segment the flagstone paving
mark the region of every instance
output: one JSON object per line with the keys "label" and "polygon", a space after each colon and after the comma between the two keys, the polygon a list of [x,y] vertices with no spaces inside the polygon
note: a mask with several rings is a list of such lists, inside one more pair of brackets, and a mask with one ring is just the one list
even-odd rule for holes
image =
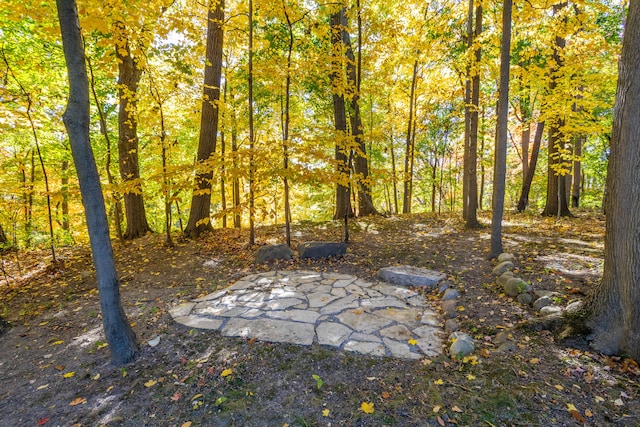
{"label": "flagstone paving", "polygon": [[299,271],[276,271],[254,274],[244,277],[227,288],[172,308],[170,312],[175,321],[190,327],[217,330],[225,336],[253,338],[264,341],[290,343],[305,345],[317,344],[337,347],[344,350],[375,356],[386,356],[407,359],[417,359],[427,356],[432,357],[442,353],[440,319],[420,294],[409,289],[384,282],[371,283],[351,275],[297,270]]}

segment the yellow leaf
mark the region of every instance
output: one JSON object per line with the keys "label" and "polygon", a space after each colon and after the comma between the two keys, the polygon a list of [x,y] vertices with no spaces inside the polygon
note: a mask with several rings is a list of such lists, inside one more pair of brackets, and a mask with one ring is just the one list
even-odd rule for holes
{"label": "yellow leaf", "polygon": [[590,417],[594,416],[593,415],[592,411],[590,409],[586,409],[585,412],[585,416]]}
{"label": "yellow leaf", "polygon": [[436,385],[443,385],[444,383],[445,382],[441,379],[437,379],[436,381],[435,379],[433,383]]}
{"label": "yellow leaf", "polygon": [[474,375],[470,374],[469,373],[466,377],[467,379],[471,381],[476,379],[476,377]]}
{"label": "yellow leaf", "polygon": [[148,388],[154,386],[156,383],[157,385],[157,380],[152,379],[144,383],[144,386]]}
{"label": "yellow leaf", "polygon": [[228,368],[228,369],[223,370],[221,374],[222,377],[226,377],[232,374],[233,373],[232,369]]}
{"label": "yellow leaf", "polygon": [[362,402],[361,406],[361,410],[365,413],[367,414],[371,414],[374,413],[374,403],[366,402]]}
{"label": "yellow leaf", "polygon": [[455,406],[451,408],[452,410],[452,411],[460,413],[464,412],[459,408],[460,407]]}
{"label": "yellow leaf", "polygon": [[605,399],[600,396],[596,396],[595,399],[596,402],[600,403],[605,401]]}
{"label": "yellow leaf", "polygon": [[328,417],[330,412],[330,410],[328,409],[324,409],[322,412],[323,417]]}
{"label": "yellow leaf", "polygon": [[100,377],[100,373],[98,373],[94,375],[90,378],[93,380],[94,380],[94,381],[99,379]]}
{"label": "yellow leaf", "polygon": [[42,385],[38,387],[37,386],[37,390],[39,390],[46,389],[49,385],[50,384],[45,384],[43,385]]}
{"label": "yellow leaf", "polygon": [[561,385],[556,385],[554,386],[557,390],[561,391],[564,390],[564,387]]}
{"label": "yellow leaf", "polygon": [[56,340],[58,341],[55,341],[51,344],[54,345],[58,345],[63,344],[64,341],[60,340]]}
{"label": "yellow leaf", "polygon": [[73,406],[75,406],[79,404],[83,404],[86,403],[86,398],[79,397],[75,399],[68,405]]}
{"label": "yellow leaf", "polygon": [[577,411],[577,409],[573,404],[569,403],[567,405],[567,409],[570,411]]}
{"label": "yellow leaf", "polygon": [[540,359],[538,358],[533,358],[529,360],[530,365],[531,364],[535,364],[534,365],[539,363],[540,361]]}
{"label": "yellow leaf", "polygon": [[71,371],[73,372],[68,372],[64,374],[63,373],[63,378],[70,378],[74,376],[75,374],[75,372]]}
{"label": "yellow leaf", "polygon": [[413,339],[409,339],[408,342],[409,345],[413,346],[417,345],[417,340]]}
{"label": "yellow leaf", "polygon": [[191,421],[186,421],[188,422],[184,422],[181,426],[182,427],[189,427],[193,424],[192,423]]}
{"label": "yellow leaf", "polygon": [[201,393],[197,393],[199,394],[194,395],[191,400],[195,400],[203,396],[203,394]]}
{"label": "yellow leaf", "polygon": [[441,405],[438,405],[434,406],[432,410],[434,414],[435,413],[438,413],[442,407]]}

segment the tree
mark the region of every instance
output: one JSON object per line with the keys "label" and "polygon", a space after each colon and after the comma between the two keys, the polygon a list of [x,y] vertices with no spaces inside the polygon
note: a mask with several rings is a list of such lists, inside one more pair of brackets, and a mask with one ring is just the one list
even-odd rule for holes
{"label": "tree", "polygon": [[1,224],[0,225],[0,251],[5,247],[8,242],[8,240],[4,231]]}
{"label": "tree", "polygon": [[503,251],[502,242],[502,222],[504,206],[506,171],[506,153],[508,133],[509,86],[510,74],[510,55],[512,0],[505,0],[503,5],[502,24],[502,37],[500,55],[500,74],[498,98],[497,125],[495,155],[492,221],[490,258],[496,257]]}
{"label": "tree", "polygon": [[131,362],[135,359],[139,351],[135,335],[129,324],[120,300],[119,286],[111,244],[105,206],[99,177],[89,138],[90,111],[88,80],[85,65],[84,50],[75,0],[56,0],[63,43],[64,54],[67,64],[69,83],[69,97],[67,107],[63,115],[63,120],[68,133],[82,197],[90,240],[98,287],[105,335],[110,348],[113,364],[120,365]]}
{"label": "tree", "polygon": [[127,226],[124,236],[125,239],[133,239],[143,236],[148,232],[152,231],[147,221],[140,177],[139,158],[139,141],[137,131],[137,91],[142,73],[138,58],[132,55],[129,41],[125,33],[126,29],[123,24],[118,24],[121,35],[116,45],[116,54],[119,74],[118,83],[118,97],[120,102],[118,116],[118,144],[120,173],[125,188],[124,193],[125,211]]}
{"label": "tree", "polygon": [[640,0],[630,0],[619,66],[619,75],[615,106],[610,156],[608,166],[604,272],[602,280],[587,300],[585,305],[589,318],[587,324],[591,327],[593,334],[592,346],[597,350],[609,354],[623,354],[640,361],[640,317],[637,312],[640,305],[640,216],[636,213],[640,212],[640,170],[637,166],[640,161],[640,68]]}
{"label": "tree", "polygon": [[[522,212],[526,209],[529,199],[529,193],[535,172],[544,130],[545,122],[537,122],[536,132],[534,138],[534,143],[531,152],[531,159],[526,169],[526,174],[524,177],[521,192],[517,206],[517,211]],[[524,158],[524,151],[523,156]]]}
{"label": "tree", "polygon": [[222,62],[224,7],[224,0],[210,0],[208,10],[207,21],[206,62],[205,66],[199,142],[197,156],[197,169],[188,224],[185,230],[185,236],[196,238],[203,232],[213,230],[210,220],[211,198],[213,171],[212,166],[208,163],[215,152],[219,118],[219,108]]}

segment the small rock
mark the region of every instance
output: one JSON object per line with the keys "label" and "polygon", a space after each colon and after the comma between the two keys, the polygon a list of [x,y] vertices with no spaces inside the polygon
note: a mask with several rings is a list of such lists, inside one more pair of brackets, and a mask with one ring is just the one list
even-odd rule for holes
{"label": "small rock", "polygon": [[448,288],[444,293],[442,297],[442,300],[445,301],[451,300],[456,298],[459,296],[459,292],[456,289],[452,288]]}
{"label": "small rock", "polygon": [[516,350],[516,345],[513,341],[508,341],[503,343],[496,349],[496,352],[512,352]]}
{"label": "small rock", "polygon": [[513,277],[506,282],[503,288],[506,294],[512,297],[516,297],[520,294],[524,292],[527,284],[521,278]]}
{"label": "small rock", "polygon": [[311,242],[307,242],[301,243],[298,247],[298,254],[301,259],[308,258],[318,259],[321,258],[327,258],[333,256],[338,256],[346,254],[347,250],[347,245],[343,242],[327,242],[313,241]]}
{"label": "small rock", "polygon": [[497,261],[500,263],[504,262],[505,261],[513,261],[515,260],[515,256],[513,254],[507,253],[502,253],[497,257]]}
{"label": "small rock", "polygon": [[450,347],[449,351],[451,358],[461,358],[468,355],[473,352],[475,347],[472,338],[466,334],[457,332],[455,332],[451,335],[455,337],[453,342]]}
{"label": "small rock", "polygon": [[378,272],[378,277],[387,282],[402,286],[431,287],[435,286],[447,276],[443,273],[422,268],[404,265],[405,266],[394,266],[381,268]]}
{"label": "small rock", "polygon": [[458,330],[458,322],[454,319],[449,319],[445,322],[444,327],[445,332],[450,332],[448,333],[454,332]]}
{"label": "small rock", "polygon": [[148,345],[151,347],[156,347],[160,342],[160,336],[157,336],[152,339],[148,341]]}
{"label": "small rock", "polygon": [[582,300],[577,300],[568,304],[564,310],[566,312],[570,314],[574,314],[578,312],[582,307],[583,303]]}
{"label": "small rock", "polygon": [[528,293],[524,293],[517,296],[517,300],[520,304],[525,305],[530,305],[533,299],[532,296]]}
{"label": "small rock", "polygon": [[492,270],[493,274],[499,276],[503,274],[504,272],[509,270],[513,270],[514,266],[513,262],[511,261],[505,261],[500,263]]}
{"label": "small rock", "polygon": [[494,343],[499,345],[504,343],[510,340],[508,331],[500,331],[493,339]]}
{"label": "small rock", "polygon": [[255,263],[263,263],[272,260],[280,259],[283,260],[288,260],[293,258],[293,253],[291,249],[285,244],[279,244],[275,245],[266,245],[259,248],[255,253]]}
{"label": "small rock", "polygon": [[209,269],[216,269],[220,264],[220,260],[218,259],[210,259],[212,260],[208,260],[203,263],[203,267]]}
{"label": "small rock", "polygon": [[537,289],[533,291],[535,296],[539,298],[543,297],[544,296],[548,296],[552,298],[553,297],[560,296],[560,294],[554,291],[552,291],[541,289]]}
{"label": "small rock", "polygon": [[543,307],[549,306],[553,304],[553,302],[550,296],[543,296],[539,298],[533,303],[533,307],[536,311],[540,311]]}
{"label": "small rock", "polygon": [[560,313],[562,312],[562,308],[557,306],[549,305],[550,306],[545,306],[541,308],[540,313],[541,315],[546,316]]}
{"label": "small rock", "polygon": [[509,271],[505,271],[502,275],[500,275],[496,281],[497,285],[504,286],[508,280],[514,277],[514,273],[512,271],[508,270]]}
{"label": "small rock", "polygon": [[449,301],[444,301],[442,304],[442,314],[445,319],[450,319],[455,317],[456,315],[456,301],[454,300],[447,300]]}
{"label": "small rock", "polygon": [[438,288],[440,292],[444,292],[453,285],[452,284],[450,281],[443,281],[439,284]]}

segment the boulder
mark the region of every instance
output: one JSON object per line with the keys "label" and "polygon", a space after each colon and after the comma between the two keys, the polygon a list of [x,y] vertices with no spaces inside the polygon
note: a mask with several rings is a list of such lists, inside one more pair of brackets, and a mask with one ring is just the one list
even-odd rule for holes
{"label": "boulder", "polygon": [[564,310],[566,313],[573,314],[579,312],[583,305],[582,300],[577,300],[570,303],[566,306]]}
{"label": "boulder", "polygon": [[504,286],[508,280],[514,277],[515,277],[513,272],[509,270],[505,272],[501,275],[500,275],[496,281],[497,285]]}
{"label": "boulder", "polygon": [[562,312],[562,308],[557,306],[549,305],[550,306],[545,306],[540,309],[540,314],[544,316],[552,315],[561,313]]}
{"label": "boulder", "polygon": [[520,304],[525,305],[530,305],[533,299],[531,295],[528,293],[523,293],[517,296],[517,300]]}
{"label": "boulder", "polygon": [[521,279],[516,277],[512,277],[504,284],[503,288],[506,294],[512,297],[516,297],[520,294],[526,291],[527,284]]}
{"label": "boulder", "polygon": [[513,270],[514,266],[513,262],[508,260],[500,263],[492,270],[493,274],[499,276],[503,274],[504,272],[509,270]]}
{"label": "boulder", "polygon": [[442,305],[442,314],[445,319],[449,319],[457,317],[456,316],[456,301],[455,299],[453,300],[448,300],[443,302]]}
{"label": "boulder", "polygon": [[539,298],[533,303],[533,308],[538,311],[540,311],[543,307],[552,305],[553,301],[551,297],[549,296],[543,296]]}
{"label": "boulder", "polygon": [[300,259],[309,258],[317,259],[322,258],[327,258],[333,256],[338,256],[346,254],[347,250],[347,245],[343,242],[329,242],[313,241],[311,242],[307,242],[301,243],[298,247],[298,254]]}
{"label": "boulder", "polygon": [[444,293],[442,297],[442,300],[445,301],[451,300],[456,298],[459,296],[459,292],[456,289],[452,288],[448,288]]}
{"label": "boulder", "polygon": [[457,332],[455,332],[450,336],[453,340],[449,350],[449,353],[452,358],[461,358],[466,356],[473,352],[475,348],[475,346],[472,338],[466,334]]}
{"label": "boulder", "polygon": [[379,270],[378,275],[384,281],[403,286],[407,286],[430,287],[435,286],[446,277],[446,274],[426,269],[409,266],[394,266],[392,267],[386,267]]}
{"label": "boulder", "polygon": [[454,332],[458,330],[458,322],[454,319],[447,319],[444,325],[444,331],[449,333]]}
{"label": "boulder", "polygon": [[256,263],[262,263],[273,260],[288,260],[293,258],[293,251],[285,244],[278,244],[276,245],[267,245],[263,246],[256,250],[255,255],[254,253]]}
{"label": "boulder", "polygon": [[497,261],[500,263],[501,263],[505,261],[514,261],[515,257],[513,254],[507,253],[502,253],[497,257]]}

